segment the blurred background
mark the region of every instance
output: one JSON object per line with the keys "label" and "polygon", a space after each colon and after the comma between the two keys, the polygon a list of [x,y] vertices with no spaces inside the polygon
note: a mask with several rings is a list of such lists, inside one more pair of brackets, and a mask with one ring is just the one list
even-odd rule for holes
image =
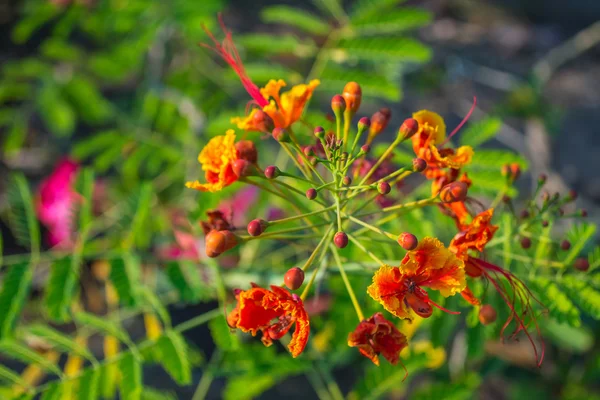
{"label": "blurred background", "polygon": [[[312,110],[328,110],[329,98],[351,80],[361,83],[366,99],[360,112],[368,116],[381,107],[392,108],[392,126],[397,126],[414,111],[426,108],[445,116],[448,126],[457,125],[478,97],[473,119],[487,122],[494,138],[482,147],[508,149],[519,154],[529,162],[529,171],[521,186],[529,191],[540,173],[548,174],[550,191],[578,190],[580,206],[586,208],[591,222],[600,223],[600,20],[600,0],[473,0],[389,1],[379,0],[335,1],[141,0],[0,0],[0,205],[7,204],[5,176],[11,171],[22,171],[33,184],[39,182],[65,154],[93,167],[99,176],[113,179],[112,196],[124,196],[130,188],[149,178],[164,204],[171,201],[194,202],[193,198],[180,199],[183,181],[197,174],[196,155],[205,138],[224,132],[232,115],[242,115],[248,98],[232,71],[199,42],[210,43],[201,26],[222,37],[216,18],[219,11],[234,35],[249,74],[260,87],[272,78],[284,78],[290,85],[318,77],[323,82],[313,99]],[[491,399],[528,398],[598,398],[600,377],[599,342],[589,342],[573,348],[583,354],[562,381],[545,381],[543,375],[510,368],[486,378],[473,398]],[[291,378],[266,391],[261,398],[309,398],[314,395],[301,378]],[[146,371],[144,377],[160,389],[173,390],[180,399],[192,398],[194,388],[176,388],[160,369]],[[214,346],[207,328],[192,330],[187,337],[210,356]],[[170,309],[174,322],[213,308],[214,304],[204,304]],[[5,255],[22,253],[23,247],[2,223]],[[484,191],[495,193],[502,181],[499,173],[476,176]],[[351,388],[355,378],[351,368],[333,371],[344,393]],[[225,380],[216,379],[206,398],[220,398]],[[289,13],[289,6],[300,8],[303,13]],[[573,377],[583,386],[569,385]]]}

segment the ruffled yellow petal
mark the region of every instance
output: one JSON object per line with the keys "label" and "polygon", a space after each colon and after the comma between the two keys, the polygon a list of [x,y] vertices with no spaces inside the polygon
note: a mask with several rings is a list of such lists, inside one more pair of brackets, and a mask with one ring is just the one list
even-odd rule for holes
{"label": "ruffled yellow petal", "polygon": [[432,157],[431,157],[436,166],[440,168],[448,168],[459,169],[471,162],[474,152],[471,146],[461,146],[456,151],[452,151],[449,149],[445,149],[444,154],[440,153],[439,149],[432,145],[430,147]]}
{"label": "ruffled yellow petal", "polygon": [[442,117],[437,113],[427,110],[422,110],[412,114],[414,119],[419,123],[419,130],[416,135],[426,135],[432,138],[434,144],[439,144],[443,142],[446,136],[446,126]]}

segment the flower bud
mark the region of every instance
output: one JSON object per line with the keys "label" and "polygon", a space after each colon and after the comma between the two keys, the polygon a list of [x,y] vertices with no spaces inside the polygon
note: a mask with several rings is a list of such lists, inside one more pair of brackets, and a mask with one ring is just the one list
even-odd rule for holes
{"label": "flower bud", "polygon": [[479,313],[479,321],[484,325],[488,325],[496,321],[497,317],[497,313],[493,306],[486,304],[481,307]]}
{"label": "flower bud", "polygon": [[260,219],[254,219],[248,223],[247,228],[249,235],[254,237],[260,235],[265,231],[268,226],[268,222],[264,220]]}
{"label": "flower bud", "polygon": [[272,132],[272,137],[277,141],[281,143],[285,143],[290,142],[290,138],[288,133],[285,129],[281,128],[274,128]]}
{"label": "flower bud", "polygon": [[540,186],[546,183],[547,179],[547,175],[542,173],[538,177],[538,185],[540,185]]}
{"label": "flower bud", "polygon": [[257,151],[255,146],[253,142],[248,140],[242,140],[234,144],[237,151],[238,158],[245,160],[252,164],[256,164],[257,160]]}
{"label": "flower bud", "polygon": [[369,118],[367,117],[362,117],[358,122],[358,130],[361,131],[362,131],[370,127],[371,126],[371,122]]}
{"label": "flower bud", "polygon": [[388,108],[382,108],[373,114],[371,118],[371,124],[369,133],[369,137],[372,139],[383,131],[387,126],[391,117],[391,110]]}
{"label": "flower bud", "polygon": [[312,146],[305,146],[303,150],[304,155],[308,157],[311,157],[315,155],[314,150]]}
{"label": "flower bud", "polygon": [[446,185],[440,190],[440,197],[441,201],[445,203],[449,203],[460,202],[465,200],[467,196],[468,188],[467,184],[463,182],[453,182]]}
{"label": "flower bud", "polygon": [[284,276],[284,283],[287,288],[291,290],[296,290],[302,286],[304,279],[305,275],[302,269],[297,267],[293,267],[286,272]]}
{"label": "flower bud", "polygon": [[560,245],[561,249],[566,251],[570,249],[571,247],[571,243],[567,240],[563,240]]}
{"label": "flower bud", "polygon": [[384,181],[378,182],[377,189],[380,194],[385,195],[389,194],[391,190],[391,187],[389,183]]}
{"label": "flower bud", "polygon": [[589,269],[589,262],[586,258],[580,257],[582,258],[577,258],[574,263],[574,266],[577,270],[585,272],[586,271]]}
{"label": "flower bud", "polygon": [[422,299],[414,294],[408,293],[405,298],[408,304],[416,314],[423,318],[427,318],[431,316],[433,311],[432,307],[426,300]]}
{"label": "flower bud", "polygon": [[557,211],[557,213],[560,217],[564,216],[564,210],[561,208],[560,207]]}
{"label": "flower bud", "polygon": [[400,246],[406,250],[408,251],[413,250],[418,246],[418,240],[415,235],[412,234],[407,232],[403,232],[405,233],[400,234],[397,240]]}
{"label": "flower bud", "polygon": [[524,249],[528,249],[530,248],[532,243],[531,239],[527,237],[523,237],[520,243],[522,248]]}
{"label": "flower bud", "polygon": [[530,214],[528,210],[522,210],[520,213],[520,217],[523,219],[529,218]]}
{"label": "flower bud", "polygon": [[417,133],[419,129],[419,124],[414,118],[409,118],[404,121],[399,129],[398,138],[402,140],[407,140],[413,136]]}
{"label": "flower bud", "polygon": [[254,170],[254,166],[247,161],[243,159],[237,159],[239,160],[235,160],[232,164],[232,169],[235,175],[240,178],[248,176],[253,174]]}
{"label": "flower bud", "polygon": [[269,166],[265,168],[264,173],[266,178],[269,179],[274,179],[280,176],[281,174],[281,172],[277,166]]}
{"label": "flower bud", "polygon": [[275,126],[273,121],[271,117],[266,113],[258,108],[253,114],[253,123],[260,131],[265,132],[271,132]]}
{"label": "flower bud", "polygon": [[548,227],[549,225],[549,221],[547,220],[542,220],[541,223],[543,227]]}
{"label": "flower bud", "polygon": [[588,213],[586,209],[581,209],[580,211],[579,209],[579,214],[581,217],[586,218],[588,215]]}
{"label": "flower bud", "polygon": [[520,177],[521,171],[520,167],[518,163],[511,163],[510,166],[511,178],[513,181],[516,180]]}
{"label": "flower bud", "polygon": [[414,158],[413,161],[413,170],[416,172],[423,172],[427,167],[427,163],[424,159],[420,158]]}
{"label": "flower bud", "polygon": [[237,238],[232,232],[227,230],[223,231],[212,230],[206,235],[205,240],[205,249],[207,256],[213,258],[218,256],[224,252],[236,246],[237,244]]}
{"label": "flower bud", "polygon": [[575,190],[571,189],[568,193],[566,199],[568,201],[573,201],[577,199],[578,195],[578,194]]}
{"label": "flower bud", "polygon": [[362,95],[362,90],[359,84],[355,82],[348,82],[344,87],[342,95],[345,100],[346,108],[354,114],[359,108],[361,103]]}
{"label": "flower bud", "polygon": [[314,130],[314,134],[317,138],[322,139],[325,137],[325,130],[323,127],[319,126],[316,126]]}
{"label": "flower bud", "polygon": [[344,186],[348,186],[352,183],[352,179],[348,176],[344,176],[343,180],[342,178],[342,183]]}
{"label": "flower bud", "polygon": [[335,246],[341,249],[346,247],[348,244],[348,237],[346,233],[340,231],[335,234],[333,239]]}
{"label": "flower bud", "polygon": [[361,150],[364,154],[368,154],[369,153],[371,148],[370,145],[366,144],[362,146],[361,145]]}
{"label": "flower bud", "polygon": [[332,97],[331,104],[332,109],[336,115],[340,114],[344,112],[346,108],[346,103],[345,99],[339,94]]}
{"label": "flower bud", "polygon": [[317,197],[317,193],[316,189],[312,188],[311,188],[306,191],[306,196],[309,200],[313,200]]}
{"label": "flower bud", "polygon": [[505,203],[509,203],[511,202],[511,198],[507,195],[503,195],[502,200]]}

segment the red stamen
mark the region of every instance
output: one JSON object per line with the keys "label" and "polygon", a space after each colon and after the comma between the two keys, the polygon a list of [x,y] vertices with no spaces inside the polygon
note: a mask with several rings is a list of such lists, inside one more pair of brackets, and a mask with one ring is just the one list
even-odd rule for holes
{"label": "red stamen", "polygon": [[[533,348],[536,360],[537,366],[540,367],[543,361],[545,353],[545,344],[541,336],[541,332],[530,301],[528,300],[532,298],[543,307],[543,304],[536,298],[522,281],[512,273],[492,264],[480,259],[476,259],[472,258],[481,269],[483,274],[486,278],[496,289],[496,290],[510,309],[510,314],[503,326],[501,330],[501,336],[504,337],[504,332],[514,318],[517,323],[517,327],[510,337],[514,339],[519,332],[523,331],[527,337]],[[528,330],[527,325],[524,321],[515,308],[517,297],[523,311],[522,315],[530,314],[537,333],[541,340],[541,350],[539,353],[536,344]],[[498,280],[498,274],[504,277],[512,289],[512,299],[510,299],[509,290]]]}
{"label": "red stamen", "polygon": [[223,42],[219,43],[212,33],[203,25],[203,29],[212,41],[215,47],[200,42],[200,46],[213,50],[223,58],[233,69],[241,80],[242,84],[248,93],[256,102],[262,108],[270,103],[262,96],[258,87],[248,76],[246,72],[236,47],[233,41],[231,32],[227,28],[224,22],[221,14],[218,15],[219,23],[225,35]]}
{"label": "red stamen", "polygon": [[430,299],[428,299],[427,302],[439,309],[449,314],[456,315],[461,314],[461,312],[453,311],[447,309],[439,305]]}
{"label": "red stamen", "polygon": [[473,98],[473,103],[469,111],[458,126],[450,133],[446,139],[439,147],[443,146],[450,140],[452,136],[456,134],[460,129],[468,120],[474,111],[476,106],[476,97]]}

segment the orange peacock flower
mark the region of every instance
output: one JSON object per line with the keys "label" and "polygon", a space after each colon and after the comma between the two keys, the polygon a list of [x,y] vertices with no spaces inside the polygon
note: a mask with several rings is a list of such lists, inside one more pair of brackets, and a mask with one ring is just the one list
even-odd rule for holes
{"label": "orange peacock flower", "polygon": [[[238,302],[236,306],[227,317],[227,322],[231,328],[238,328],[245,332],[249,332],[254,336],[258,331],[262,332],[262,341],[265,346],[270,346],[273,340],[279,339],[285,335],[296,322],[296,327],[288,347],[294,358],[301,354],[307,343],[310,331],[310,326],[308,316],[301,299],[297,296],[280,287],[272,285],[270,290],[262,288],[252,283],[252,289],[237,292],[236,297]],[[276,319],[276,322],[271,322]]]}
{"label": "orange peacock flower", "polygon": [[[287,85],[282,79],[278,80],[270,80],[264,88],[260,89],[260,93],[268,103],[262,109],[273,121],[275,128],[286,128],[300,119],[306,104],[311,97],[316,87],[320,84],[320,80],[313,80],[306,84],[295,85],[287,92],[280,94],[281,88]],[[250,131],[262,131],[262,127],[257,124],[255,116],[258,109],[254,109],[246,118],[235,117],[230,121],[237,124],[238,128]]]}
{"label": "orange peacock flower", "polygon": [[394,324],[384,318],[383,313],[376,313],[368,319],[361,321],[356,329],[348,335],[348,345],[351,347],[357,347],[362,355],[370,359],[374,364],[379,366],[379,356],[380,354],[393,365],[397,364],[399,360],[399,354],[408,344],[406,336],[398,330]]}
{"label": "orange peacock flower", "polygon": [[375,273],[372,284],[368,288],[368,292],[371,297],[382,304],[386,310],[398,317],[406,319],[413,319],[411,309],[419,316],[426,318],[432,314],[432,305],[445,311],[452,313],[438,305],[430,299],[424,287],[439,291],[445,297],[451,296],[463,291],[466,285],[463,261],[452,253],[436,238],[427,237],[420,241],[415,250],[409,251],[401,262],[399,267],[384,265]]}
{"label": "orange peacock flower", "polygon": [[439,177],[441,168],[451,168],[458,169],[470,163],[473,155],[473,149],[469,146],[462,146],[457,149],[445,148],[438,148],[448,141],[458,130],[464,123],[470,114],[461,123],[446,139],[446,126],[442,117],[438,114],[434,112],[426,110],[422,110],[413,114],[413,118],[419,123],[419,131],[412,137],[413,149],[417,157],[423,158],[428,164],[428,168],[423,172],[428,179]]}
{"label": "orange peacock flower", "polygon": [[[538,365],[542,363],[546,346],[542,340],[540,354],[536,344],[528,330],[528,324],[533,323],[538,334],[541,338],[540,331],[533,307],[533,300],[544,307],[531,292],[524,282],[511,272],[468,253],[477,252],[481,253],[493,237],[499,226],[491,225],[494,209],[489,209],[474,217],[471,223],[455,236],[450,244],[449,249],[465,262],[465,273],[474,278],[483,277],[492,284],[509,308],[510,313],[501,330],[502,337],[506,329],[514,319],[516,323],[516,327],[510,337],[515,337],[519,332],[523,331],[532,345]],[[472,304],[478,305],[478,301],[468,289],[462,293],[464,298]]]}
{"label": "orange peacock flower", "polygon": [[206,183],[200,183],[199,181],[187,182],[186,187],[202,191],[217,192],[230,185],[239,179],[239,175],[235,173],[235,164],[239,159],[251,164],[256,163],[256,150],[251,141],[245,141],[235,142],[236,136],[233,130],[228,130],[225,135],[216,136],[209,141],[199,154],[198,159],[205,173]]}

